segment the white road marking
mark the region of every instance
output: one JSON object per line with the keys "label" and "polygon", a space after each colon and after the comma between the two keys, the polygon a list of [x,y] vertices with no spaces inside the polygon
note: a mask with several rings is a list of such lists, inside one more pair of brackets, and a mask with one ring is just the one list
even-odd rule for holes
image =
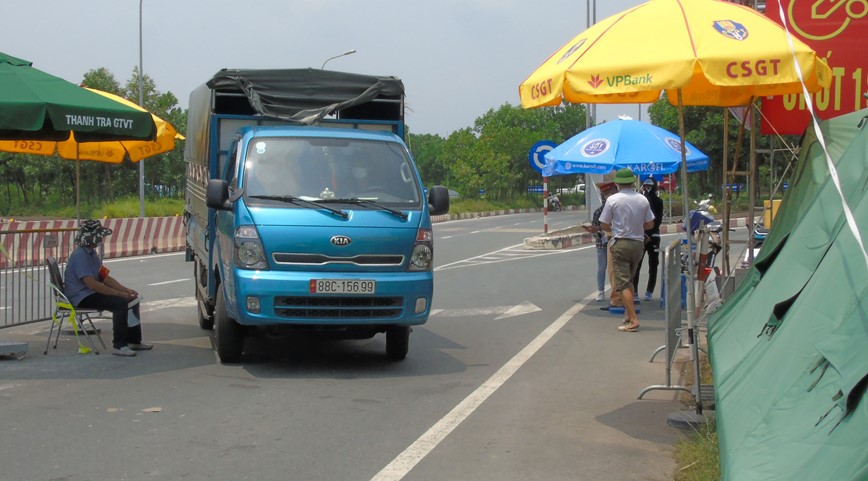
{"label": "white road marking", "polygon": [[191,338],[170,340],[168,341],[160,341],[159,344],[161,344],[187,347],[203,349],[212,349],[213,347],[210,336],[200,336]]}
{"label": "white road marking", "polygon": [[579,303],[575,304],[544,330],[532,341],[466,398],[453,408],[447,415],[442,418],[373,477],[370,481],[398,481],[402,479],[445,438],[476,410],[489,396],[495,392],[542,347],[577,313],[590,301],[591,295]]}
{"label": "white road marking", "polygon": [[166,308],[197,306],[197,301],[194,296],[179,298],[169,299],[147,302],[142,303],[142,307],[141,308],[142,312],[147,312]]}
{"label": "white road marking", "polygon": [[172,253],[154,254],[144,255],[140,256],[124,257],[120,258],[104,259],[103,262],[105,264],[111,263],[126,262],[134,261],[141,262],[145,262],[148,260],[155,258],[161,257],[182,256],[186,254],[183,252],[170,252]]}
{"label": "white road marking", "polygon": [[568,248],[555,250],[513,250],[524,245],[522,244],[517,244],[498,250],[461,260],[439,266],[434,269],[435,272],[465,267],[476,266],[482,264],[490,264],[516,260],[520,260],[543,256],[569,254],[581,250],[596,248],[593,244],[585,246]]}
{"label": "white road marking", "polygon": [[474,316],[497,315],[496,320],[517,316],[542,310],[531,302],[526,301],[521,304],[510,306],[498,306],[483,308],[445,309],[432,309],[430,313],[430,317],[469,317]]}
{"label": "white road marking", "polygon": [[534,312],[540,311],[542,309],[532,303],[526,301],[521,304],[512,307],[505,312],[499,316],[494,319],[497,320],[518,316]]}
{"label": "white road marking", "polygon": [[517,245],[510,246],[485,254],[479,256],[461,260],[439,266],[434,269],[434,271],[442,270],[451,266],[459,264],[478,258],[492,254],[498,253],[503,251],[523,245],[524,244],[515,244]]}
{"label": "white road marking", "polygon": [[155,286],[168,284],[182,282],[187,282],[191,281],[191,278],[182,278],[184,279],[179,279],[168,281],[160,282],[156,283],[148,284],[148,286]]}

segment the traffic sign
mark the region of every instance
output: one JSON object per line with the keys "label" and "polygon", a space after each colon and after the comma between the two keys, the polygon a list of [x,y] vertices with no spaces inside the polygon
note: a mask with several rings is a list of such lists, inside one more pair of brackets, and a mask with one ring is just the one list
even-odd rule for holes
{"label": "traffic sign", "polygon": [[529,162],[532,168],[541,173],[543,168],[545,165],[545,160],[544,158],[545,154],[554,149],[558,145],[554,142],[549,140],[544,140],[536,143],[532,146],[529,152]]}

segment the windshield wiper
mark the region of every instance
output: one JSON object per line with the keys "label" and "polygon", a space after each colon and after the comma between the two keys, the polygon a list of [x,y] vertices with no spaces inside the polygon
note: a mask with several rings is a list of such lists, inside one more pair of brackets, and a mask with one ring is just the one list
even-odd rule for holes
{"label": "windshield wiper", "polygon": [[305,205],[317,209],[321,208],[339,216],[344,219],[348,219],[348,214],[342,210],[333,208],[322,204],[318,202],[310,201],[289,195],[250,195],[249,198],[272,200],[294,204]]}
{"label": "windshield wiper", "polygon": [[371,200],[354,197],[352,198],[347,198],[325,199],[319,202],[326,203],[346,203],[360,205],[368,205],[390,213],[406,221],[409,215],[401,211],[390,208]]}

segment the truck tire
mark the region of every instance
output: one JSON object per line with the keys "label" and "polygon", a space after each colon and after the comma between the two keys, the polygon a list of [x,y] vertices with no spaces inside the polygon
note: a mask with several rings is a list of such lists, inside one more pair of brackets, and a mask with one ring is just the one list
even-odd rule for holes
{"label": "truck tire", "polygon": [[222,286],[218,288],[214,318],[216,327],[215,332],[217,352],[222,363],[235,363],[240,361],[242,356],[244,341],[244,331],[242,326],[238,324],[235,320],[229,317],[226,311],[225,297],[224,297]]}
{"label": "truck tire", "polygon": [[386,352],[388,357],[392,360],[399,361],[405,359],[408,352],[409,344],[409,337],[411,330],[409,326],[389,326],[386,331]]}

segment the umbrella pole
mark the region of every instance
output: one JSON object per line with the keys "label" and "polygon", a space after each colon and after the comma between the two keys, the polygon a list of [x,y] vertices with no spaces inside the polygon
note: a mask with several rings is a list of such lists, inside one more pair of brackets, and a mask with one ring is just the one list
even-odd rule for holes
{"label": "umbrella pole", "polygon": [[723,143],[724,147],[722,159],[722,168],[724,189],[723,190],[723,219],[722,244],[724,275],[728,281],[730,274],[729,247],[729,231],[731,212],[731,182],[728,175],[729,113],[729,109],[724,107]]}
{"label": "umbrella pole", "polygon": [[669,196],[668,200],[669,206],[669,214],[670,218],[669,221],[672,222],[673,215],[672,214],[672,198],[671,194],[673,193],[672,184],[672,174],[666,174],[669,175]]}
{"label": "umbrella pole", "polygon": [[690,231],[690,226],[688,194],[685,129],[683,111],[682,92],[679,88],[677,92],[679,120],[679,132],[681,139],[681,153],[682,157],[681,166],[682,200],[685,218],[688,256],[688,264],[687,295],[686,304],[688,345],[691,359],[694,363],[696,415],[702,416],[701,383],[698,347],[696,343],[695,324],[695,286],[694,282],[696,269],[693,253],[693,241]]}
{"label": "umbrella pole", "polygon": [[[749,145],[750,149],[749,156],[749,173],[747,177],[748,183],[748,219],[747,224],[749,236],[748,237],[748,243],[749,259],[752,266],[754,262],[753,254],[754,240],[755,218],[756,188],[759,184],[756,181],[756,128],[752,128],[756,125],[753,108],[754,104],[753,96],[749,105],[749,112],[751,125],[750,140]],[[768,207],[771,209],[771,202]]]}
{"label": "umbrella pole", "polygon": [[76,194],[76,220],[79,225],[80,223],[80,167],[79,150],[79,146],[76,141],[76,180],[75,184]]}

